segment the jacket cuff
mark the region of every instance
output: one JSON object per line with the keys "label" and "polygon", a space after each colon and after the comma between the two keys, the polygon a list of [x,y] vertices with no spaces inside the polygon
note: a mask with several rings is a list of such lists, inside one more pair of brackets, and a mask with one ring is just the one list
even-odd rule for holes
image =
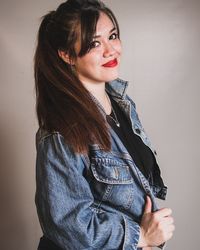
{"label": "jacket cuff", "polygon": [[124,248],[122,249],[127,250],[137,250],[138,248],[138,244],[140,233],[140,228],[139,224],[138,224],[132,220],[131,221],[128,217],[124,217],[125,223],[125,231]]}

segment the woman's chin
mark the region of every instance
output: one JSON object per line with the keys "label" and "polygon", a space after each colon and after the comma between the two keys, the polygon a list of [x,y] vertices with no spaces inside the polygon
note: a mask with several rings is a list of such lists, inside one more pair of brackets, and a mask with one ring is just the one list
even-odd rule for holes
{"label": "woman's chin", "polygon": [[114,80],[118,78],[119,76],[118,71],[117,73],[109,75],[110,76],[106,77],[105,82],[109,82]]}

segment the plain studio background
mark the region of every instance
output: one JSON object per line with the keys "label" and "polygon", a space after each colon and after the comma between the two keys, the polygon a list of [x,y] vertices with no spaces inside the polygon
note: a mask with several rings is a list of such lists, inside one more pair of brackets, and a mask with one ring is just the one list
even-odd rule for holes
{"label": "plain studio background", "polygon": [[[169,241],[166,250],[178,250],[199,249],[200,242],[199,231],[200,220],[199,211],[199,178],[200,174],[199,161],[200,152],[199,145],[199,132],[197,132],[200,127],[199,106],[200,54],[200,1],[196,0],[106,0],[106,2],[117,15],[121,29],[121,38],[123,42],[123,56],[121,70],[121,77],[130,81],[128,91],[129,95],[135,100],[139,114],[145,128],[158,152],[158,158],[168,190],[167,201],[160,205],[172,207],[175,220],[176,230],[173,239]],[[0,250],[35,250],[41,233],[34,204],[35,182],[35,135],[37,124],[34,108],[35,102],[33,72],[33,58],[36,36],[40,17],[50,10],[54,9],[62,1],[54,0],[31,1],[27,0],[2,0],[0,4],[0,26],[1,70],[0,113],[1,117],[0,128],[0,154],[1,158],[0,171]]]}

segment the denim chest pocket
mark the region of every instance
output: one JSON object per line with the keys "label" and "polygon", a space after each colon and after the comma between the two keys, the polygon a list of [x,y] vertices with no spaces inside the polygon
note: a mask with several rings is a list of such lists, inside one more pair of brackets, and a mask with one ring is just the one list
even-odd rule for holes
{"label": "denim chest pocket", "polygon": [[115,160],[109,159],[95,158],[92,163],[91,166],[92,171],[95,178],[100,182],[106,183],[109,184],[129,184],[133,183],[133,179],[128,165],[123,164]]}
{"label": "denim chest pocket", "polygon": [[103,158],[93,158],[91,163],[91,167],[92,173],[95,179],[94,188],[93,186],[95,192],[95,196],[101,204],[104,202],[108,204],[118,208],[120,210],[129,209],[133,203],[134,196],[135,190],[134,186],[135,186],[134,178],[133,177],[129,166],[119,161],[111,159]]}

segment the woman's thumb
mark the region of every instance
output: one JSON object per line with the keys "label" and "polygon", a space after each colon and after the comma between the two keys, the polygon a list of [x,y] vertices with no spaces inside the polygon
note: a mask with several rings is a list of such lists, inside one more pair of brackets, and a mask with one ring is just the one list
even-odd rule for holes
{"label": "woman's thumb", "polygon": [[148,195],[146,198],[146,202],[144,210],[144,214],[151,213],[152,211],[152,202],[150,197]]}

